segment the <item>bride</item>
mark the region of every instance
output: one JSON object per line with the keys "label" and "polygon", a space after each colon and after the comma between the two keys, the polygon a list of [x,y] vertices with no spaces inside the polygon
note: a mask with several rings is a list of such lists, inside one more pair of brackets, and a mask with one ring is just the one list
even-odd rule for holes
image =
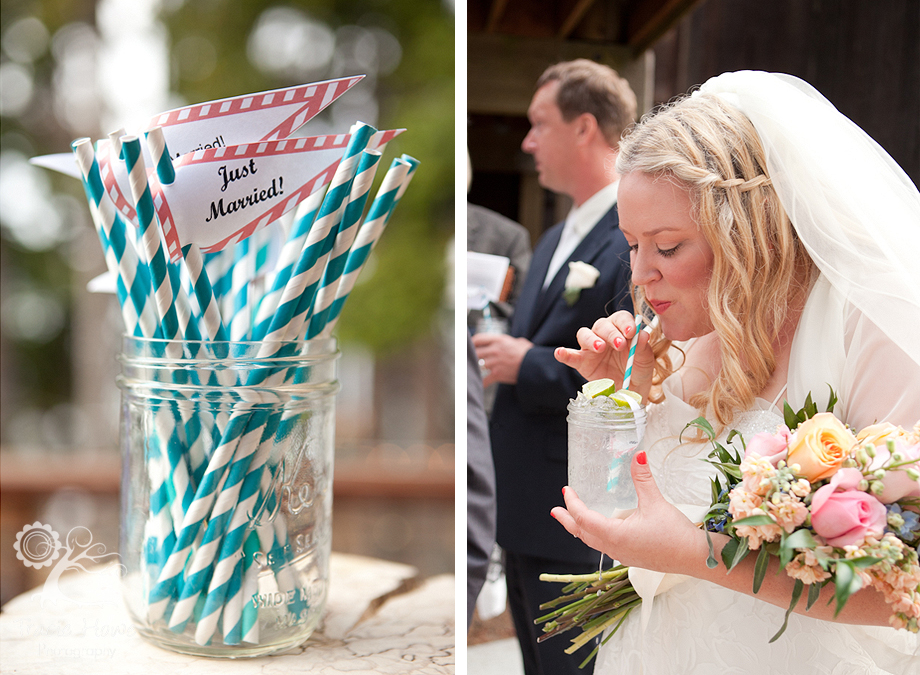
{"label": "bride", "polygon": [[[834,412],[854,429],[882,420],[910,428],[920,419],[920,193],[890,157],[810,86],[791,76],[747,71],[714,77],[695,93],[646,118],[621,142],[618,160],[620,226],[630,246],[637,309],[660,320],[651,335],[640,331],[630,385],[650,403],[644,450],[632,465],[640,505],[633,513],[608,519],[586,508],[570,488],[565,489],[566,508],[556,507],[551,514],[585,543],[634,568],[630,575],[645,602],[598,654],[597,673],[802,673],[920,673],[919,636],[887,627],[890,610],[879,593],[868,590],[855,594],[835,620],[829,585],[808,613],[800,602],[784,635],[771,645],[768,641],[782,624],[794,581],[773,567],[756,596],[752,596],[753,555],[730,572],[706,567],[706,535],[694,525],[711,501],[707,444],[677,441],[686,423],[703,413],[723,433],[736,428],[746,437],[782,425],[782,400],[799,410],[810,392],[822,411],[832,386],[839,399]],[[578,331],[579,350],[559,348],[555,356],[590,380],[606,376],[622,382],[628,346],[636,330],[632,315],[621,312]],[[713,534],[717,554],[727,537]]]}

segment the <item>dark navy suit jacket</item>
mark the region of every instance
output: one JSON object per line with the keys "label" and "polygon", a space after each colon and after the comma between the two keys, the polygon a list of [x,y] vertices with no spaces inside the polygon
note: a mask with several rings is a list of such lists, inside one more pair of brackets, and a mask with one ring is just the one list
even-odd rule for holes
{"label": "dark navy suit jacket", "polygon": [[[521,554],[572,562],[596,562],[599,554],[570,535],[549,514],[552,507],[563,504],[562,487],[567,484],[567,405],[585,381],[576,371],[556,361],[553,354],[558,346],[577,348],[576,330],[621,309],[632,310],[630,295],[629,248],[619,228],[615,205],[591,230],[544,291],[542,287],[552,257],[561,236],[562,223],[548,230],[536,245],[531,265],[513,316],[511,336],[528,338],[534,344],[523,360],[516,385],[500,384],[491,417],[490,432],[495,463],[497,491],[497,541],[503,548]],[[571,308],[562,297],[570,260],[589,263],[601,272],[594,287],[584,290]]]}

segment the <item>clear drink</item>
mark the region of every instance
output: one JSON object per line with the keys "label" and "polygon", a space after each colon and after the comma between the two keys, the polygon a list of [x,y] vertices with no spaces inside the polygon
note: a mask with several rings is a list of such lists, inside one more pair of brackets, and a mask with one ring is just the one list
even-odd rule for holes
{"label": "clear drink", "polygon": [[589,507],[609,517],[616,510],[637,507],[637,498],[630,472],[630,465],[644,435],[646,420],[645,406],[638,406],[635,411],[619,406],[607,396],[589,398],[580,392],[568,407],[568,480],[579,496]]}

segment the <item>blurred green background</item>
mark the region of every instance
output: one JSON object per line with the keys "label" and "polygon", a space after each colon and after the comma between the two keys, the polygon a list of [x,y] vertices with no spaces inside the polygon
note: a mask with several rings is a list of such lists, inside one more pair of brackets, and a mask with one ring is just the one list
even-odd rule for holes
{"label": "blurred green background", "polygon": [[454,19],[452,2],[393,0],[282,2],[275,0],[4,0],[0,10],[0,341],[0,414],[2,602],[41,580],[12,557],[16,531],[36,519],[53,524],[58,532],[83,525],[112,550],[117,546],[118,392],[114,384],[121,321],[114,296],[89,294],[85,284],[106,269],[81,186],[76,180],[28,164],[29,157],[69,151],[71,140],[86,136],[97,139],[120,127],[137,128],[153,114],[187,104],[347,75],[366,74],[365,79],[297,133],[307,135],[346,131],[358,119],[383,129],[405,127],[408,131],[388,145],[382,165],[404,152],[421,161],[413,182],[344,309],[337,331],[343,353],[337,426],[335,550],[357,552],[415,564],[424,574],[453,571],[453,332],[452,277],[454,130]]}

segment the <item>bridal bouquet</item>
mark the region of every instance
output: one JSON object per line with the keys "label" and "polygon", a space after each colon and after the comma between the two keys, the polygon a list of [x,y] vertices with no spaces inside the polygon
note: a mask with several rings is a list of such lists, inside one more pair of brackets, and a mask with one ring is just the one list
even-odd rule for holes
{"label": "bridal bouquet", "polygon": [[[708,436],[714,447],[708,458],[726,480],[712,479],[713,504],[704,520],[704,530],[725,533],[731,538],[720,554],[729,571],[752,551],[758,551],[752,590],[759,592],[771,556],[776,557],[787,574],[796,580],[786,620],[808,585],[807,610],[817,601],[822,588],[829,583],[834,587],[835,616],[842,610],[850,596],[861,588],[872,587],[881,592],[892,610],[890,625],[917,633],[920,619],[920,569],[917,552],[920,533],[920,422],[911,432],[887,423],[873,425],[854,433],[830,412],[818,413],[809,396],[804,409],[796,414],[786,405],[786,424],[773,433],[758,433],[745,444],[742,438],[743,454],[717,442],[711,426],[701,417],[690,424]],[[786,621],[771,641],[776,640],[786,629]],[[713,568],[718,564],[711,553],[708,565]],[[726,442],[730,444],[737,433],[730,433]]]}
{"label": "bridal bouquet", "polygon": [[[718,441],[711,425],[702,416],[686,426],[700,431],[714,447],[707,460],[721,473],[712,479],[712,504],[701,525],[705,531],[727,534],[730,539],[720,552],[724,565],[730,571],[752,551],[758,551],[752,590],[759,592],[771,557],[776,557],[787,574],[796,580],[784,623],[770,642],[777,640],[786,629],[788,618],[808,586],[807,610],[818,600],[822,587],[833,584],[836,615],[842,610],[850,596],[861,588],[873,587],[882,593],[892,610],[890,625],[918,633],[920,617],[920,422],[910,431],[882,422],[854,432],[832,414],[835,398],[832,391],[828,412],[819,414],[809,395],[804,408],[797,413],[785,404],[785,424],[775,432],[755,434],[747,443],[738,431],[730,431],[724,444]],[[586,575],[541,575],[541,580],[566,583],[559,598],[540,606],[550,612],[534,621],[544,626],[541,641],[575,628],[581,631],[565,651],[572,654],[611,627],[604,643],[612,637],[641,600],[628,579],[626,567],[618,565],[602,573]],[[718,566],[710,537],[709,568]],[[597,645],[580,666],[590,662],[598,650]]]}

